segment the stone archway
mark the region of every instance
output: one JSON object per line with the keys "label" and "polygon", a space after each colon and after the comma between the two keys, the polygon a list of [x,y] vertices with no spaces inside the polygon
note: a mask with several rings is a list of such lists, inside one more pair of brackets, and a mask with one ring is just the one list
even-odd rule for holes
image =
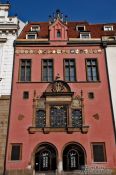
{"label": "stone archway", "polygon": [[53,144],[46,143],[42,143],[37,149],[35,153],[34,168],[36,173],[39,172],[44,172],[46,173],[51,172],[55,172],[57,168],[57,151],[55,147],[56,146],[51,145]]}
{"label": "stone archway", "polygon": [[75,143],[71,143],[69,144],[65,147],[65,148],[63,152],[63,170],[66,171],[80,170],[82,167],[83,166],[85,165],[85,151],[79,144]]}

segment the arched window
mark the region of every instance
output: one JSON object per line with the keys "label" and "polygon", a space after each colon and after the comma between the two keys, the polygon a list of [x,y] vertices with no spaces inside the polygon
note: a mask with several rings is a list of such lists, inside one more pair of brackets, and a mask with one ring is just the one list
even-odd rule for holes
{"label": "arched window", "polygon": [[50,145],[46,144],[42,144],[39,148],[35,155],[35,171],[41,171],[39,172],[44,171],[55,171],[56,169],[56,152],[54,148]]}
{"label": "arched window", "polygon": [[64,149],[63,154],[63,167],[64,171],[78,170],[82,168],[83,165],[84,167],[85,163],[85,155],[83,150],[79,145],[75,144],[71,144],[69,145]]}

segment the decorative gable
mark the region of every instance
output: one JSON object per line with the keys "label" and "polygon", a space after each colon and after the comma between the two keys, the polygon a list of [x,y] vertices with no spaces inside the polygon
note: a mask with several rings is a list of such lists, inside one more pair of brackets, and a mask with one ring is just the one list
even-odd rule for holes
{"label": "decorative gable", "polygon": [[56,13],[52,19],[49,23],[50,23],[49,29],[50,33],[49,32],[50,36],[50,40],[53,41],[60,41],[58,40],[62,41],[66,41],[68,39],[67,34],[67,28],[68,30],[67,25],[66,19],[65,17],[65,21],[62,14],[58,9],[56,12]]}

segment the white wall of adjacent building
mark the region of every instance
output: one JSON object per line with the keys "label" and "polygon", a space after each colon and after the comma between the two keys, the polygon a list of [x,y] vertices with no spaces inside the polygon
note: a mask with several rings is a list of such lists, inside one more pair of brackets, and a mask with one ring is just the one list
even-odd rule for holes
{"label": "white wall of adjacent building", "polygon": [[15,16],[14,17],[10,17],[8,16],[10,5],[11,4],[0,4],[0,96],[3,95],[10,95],[11,89],[11,85],[12,73],[13,63],[14,51],[13,44],[14,40],[15,40],[22,30],[25,24]]}
{"label": "white wall of adjacent building", "polygon": [[116,127],[116,45],[114,46],[110,46],[108,45],[106,49],[106,53],[107,59],[108,68],[109,78],[111,91],[112,101],[114,114],[115,122],[115,129]]}

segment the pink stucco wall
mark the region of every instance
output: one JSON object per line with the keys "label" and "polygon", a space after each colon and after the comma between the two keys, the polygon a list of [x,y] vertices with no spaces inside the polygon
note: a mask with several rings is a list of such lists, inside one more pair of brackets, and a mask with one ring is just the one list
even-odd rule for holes
{"label": "pink stucco wall", "polygon": [[[108,84],[106,72],[106,66],[105,59],[104,50],[102,49],[102,53],[94,54],[40,54],[15,54],[15,62],[14,69],[13,86],[11,106],[10,123],[8,144],[7,155],[7,161],[6,168],[9,169],[25,169],[28,165],[32,158],[32,155],[35,148],[38,145],[43,142],[47,142],[51,143],[55,145],[58,151],[58,159],[62,159],[62,153],[63,149],[68,142],[76,142],[80,144],[85,148],[87,157],[87,165],[93,165],[94,163],[92,157],[91,142],[105,142],[106,148],[107,162],[99,164],[105,167],[116,168],[116,154],[114,138],[114,133],[113,129],[111,108],[108,88]],[[68,134],[65,132],[51,132],[48,134],[44,134],[40,132],[36,132],[35,134],[28,134],[28,127],[32,126],[33,106],[33,94],[35,89],[39,97],[46,90],[48,83],[41,82],[41,62],[43,58],[47,59],[54,58],[54,79],[58,72],[62,80],[64,79],[63,72],[63,58],[74,58],[76,62],[76,70],[77,82],[73,83],[69,83],[72,92],[76,95],[80,94],[80,91],[83,90],[84,102],[84,106],[85,124],[90,126],[89,130],[87,134],[83,134],[79,132],[73,132],[72,134]],[[88,58],[97,58],[98,62],[99,74],[100,78],[100,82],[96,82],[92,83],[86,81],[86,74],[85,59]],[[18,82],[19,70],[19,63],[20,59],[28,59],[32,59],[32,73],[31,82],[27,83],[22,83]],[[9,160],[10,148],[11,143],[23,143],[22,156],[22,160],[14,162]],[[73,47],[73,49],[101,49],[99,46],[76,46],[78,47]],[[23,91],[29,91],[29,99],[24,101],[23,97]],[[95,98],[92,100],[88,98],[88,92],[94,92]],[[72,47],[60,46],[56,49],[72,49]],[[99,121],[92,117],[95,113],[99,114]],[[23,120],[18,120],[18,115],[21,114],[25,116]],[[55,48],[47,46],[47,49]],[[18,47],[18,49],[24,49],[24,47]],[[34,49],[39,49],[39,47],[34,47]],[[46,47],[42,47],[42,49],[46,49]],[[31,49],[28,46],[27,49]]]}

